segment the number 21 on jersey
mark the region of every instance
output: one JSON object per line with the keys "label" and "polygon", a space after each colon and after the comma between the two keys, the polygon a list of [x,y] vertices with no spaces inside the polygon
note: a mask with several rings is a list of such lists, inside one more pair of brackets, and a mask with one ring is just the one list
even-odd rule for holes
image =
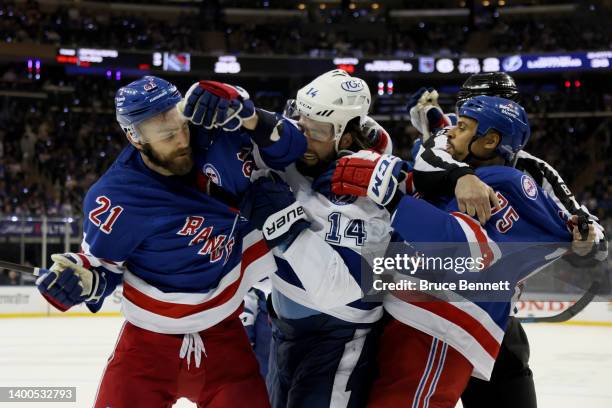
{"label": "number 21 on jersey", "polygon": [[[119,216],[123,212],[123,208],[120,206],[116,206],[112,207],[111,201],[108,197],[104,196],[98,196],[95,201],[100,205],[88,213],[88,217],[91,222],[98,227],[99,227],[102,232],[109,234],[112,232],[112,228]],[[101,221],[99,217],[110,211],[110,214],[106,218],[104,222]]]}

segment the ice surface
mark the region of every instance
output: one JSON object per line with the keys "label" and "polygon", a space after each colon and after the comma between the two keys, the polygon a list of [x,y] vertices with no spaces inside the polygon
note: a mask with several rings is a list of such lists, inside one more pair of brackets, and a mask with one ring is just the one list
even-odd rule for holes
{"label": "ice surface", "polygon": [[[77,403],[52,403],[53,408],[92,407],[98,383],[107,359],[110,355],[123,320],[111,317],[72,317],[68,318],[22,318],[0,319],[0,386],[77,386]],[[612,408],[612,327],[593,327],[562,325],[531,324],[526,326],[531,345],[531,365],[534,372],[540,408]],[[0,403],[2,407],[14,406],[18,408],[37,407],[49,407],[49,403],[22,403],[10,404]],[[174,407],[195,407],[188,400],[180,400]]]}

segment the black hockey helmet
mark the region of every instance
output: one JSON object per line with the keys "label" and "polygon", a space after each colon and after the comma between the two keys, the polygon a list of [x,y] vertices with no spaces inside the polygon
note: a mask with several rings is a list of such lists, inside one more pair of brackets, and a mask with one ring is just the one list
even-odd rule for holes
{"label": "black hockey helmet", "polygon": [[519,98],[519,91],[513,78],[505,72],[492,72],[490,73],[480,73],[471,75],[463,84],[457,95],[457,110],[467,100],[476,96],[484,95],[489,96],[493,96],[505,98],[517,102]]}

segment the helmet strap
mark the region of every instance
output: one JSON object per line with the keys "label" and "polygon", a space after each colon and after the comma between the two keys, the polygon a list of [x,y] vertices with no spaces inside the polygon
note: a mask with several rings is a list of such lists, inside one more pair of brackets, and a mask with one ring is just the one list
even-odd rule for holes
{"label": "helmet strap", "polygon": [[488,157],[480,157],[474,153],[472,149],[472,144],[480,137],[476,135],[472,137],[468,146],[468,154],[464,160],[466,162],[470,163],[481,164],[495,159],[499,156],[494,152]]}

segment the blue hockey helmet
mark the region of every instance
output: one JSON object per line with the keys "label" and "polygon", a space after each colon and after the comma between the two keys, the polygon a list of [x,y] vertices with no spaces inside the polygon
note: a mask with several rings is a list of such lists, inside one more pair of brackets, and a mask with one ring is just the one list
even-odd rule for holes
{"label": "blue hockey helmet", "polygon": [[476,137],[481,137],[493,130],[497,131],[501,136],[501,140],[497,147],[497,152],[509,162],[513,160],[517,152],[521,150],[529,140],[530,134],[530,129],[526,111],[518,104],[508,99],[481,95],[465,101],[459,110],[459,116],[464,116],[472,119],[478,122],[476,133]]}
{"label": "blue hockey helmet", "polygon": [[138,124],[154,116],[167,111],[177,105],[183,99],[176,86],[166,80],[153,76],[144,76],[144,77],[129,84],[123,87],[118,90],[115,97],[116,117],[123,130],[136,142],[142,142],[142,138],[137,129]]}

